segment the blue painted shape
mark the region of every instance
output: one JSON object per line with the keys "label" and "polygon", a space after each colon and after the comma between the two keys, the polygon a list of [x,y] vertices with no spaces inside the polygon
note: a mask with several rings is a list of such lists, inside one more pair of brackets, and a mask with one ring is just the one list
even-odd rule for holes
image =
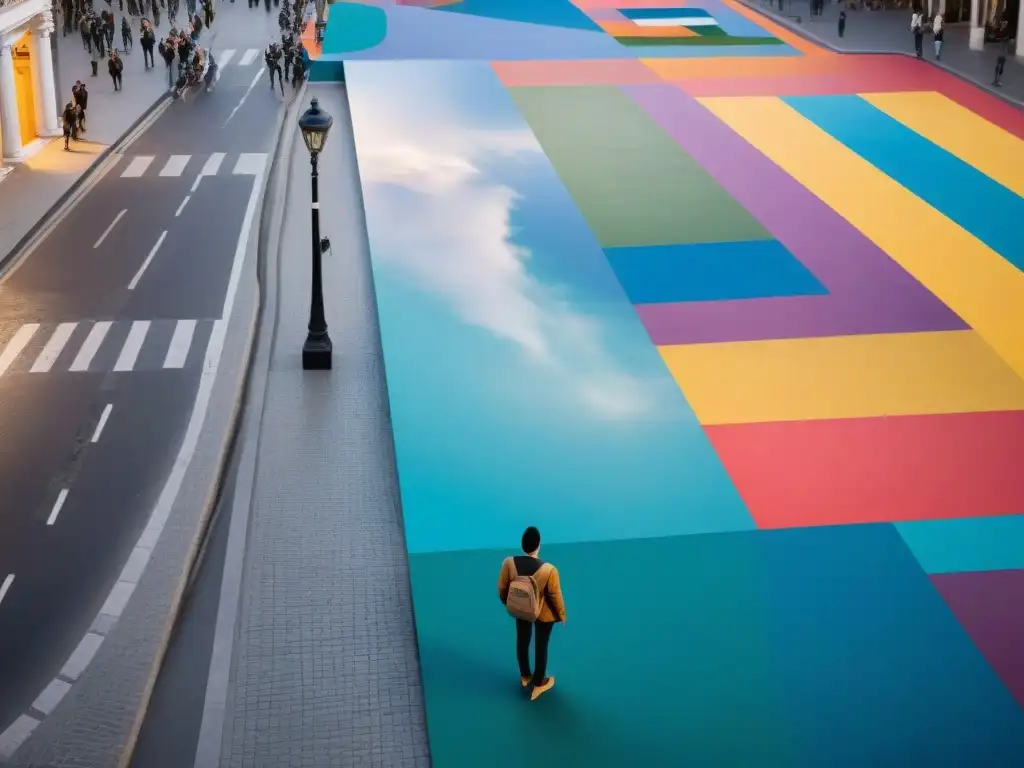
{"label": "blue painted shape", "polygon": [[348,52],[372,48],[384,40],[387,33],[387,16],[382,8],[356,3],[337,3],[332,5],[324,35],[322,50],[333,52]]}
{"label": "blue painted shape", "polygon": [[635,304],[745,299],[750,298],[828,294],[825,286],[777,240],[608,248],[604,252],[631,302]]}
{"label": "blue painted shape", "polygon": [[[411,555],[410,571],[432,754],[437,765],[505,767],[522,760],[517,734],[532,733],[531,762],[537,768],[573,766],[756,766],[794,768],[880,765],[1003,766],[1024,748],[1024,716],[889,525],[870,525],[542,546],[542,556],[559,566],[570,623],[554,630],[549,666],[559,679],[555,689],[533,706],[524,706],[514,656],[514,626],[496,599],[494,587],[501,558],[516,551],[518,535],[499,550]],[[629,683],[609,689],[609,672],[631,647],[627,662]],[[607,605],[627,605],[637,621],[609,621]],[[594,579],[612,566],[624,578]],[[450,592],[454,573],[462,588],[456,600]],[[544,518],[535,520],[547,539]]]}
{"label": "blue painted shape", "polygon": [[345,64],[372,256],[408,547],[411,553],[493,547],[518,538],[528,521],[543,518],[549,541],[576,541],[753,528],[753,522],[704,433],[620,287],[597,242],[489,63],[418,62]]}
{"label": "blue painted shape", "polygon": [[730,8],[720,0],[702,0],[703,9],[713,17],[721,28],[730,36],[743,37],[759,37],[772,38],[776,36],[759,25],[756,21],[746,18]]}
{"label": "blue painted shape", "polygon": [[890,525],[785,530],[773,533],[773,544],[762,547],[762,587],[771,621],[772,635],[763,639],[775,653],[779,686],[784,696],[783,706],[800,746],[804,766],[877,764],[879,760],[896,765],[1007,765],[1007,756],[1024,754],[1024,713],[985,660]]}
{"label": "blue painted shape", "polygon": [[962,572],[1024,569],[1024,514],[1007,516],[936,520],[899,523],[895,526],[926,573],[933,574]]}
{"label": "blue painted shape", "polygon": [[583,30],[600,30],[599,26],[568,0],[462,0],[454,4],[435,7],[435,11],[466,14],[480,17]]}
{"label": "blue painted shape", "polygon": [[620,13],[630,20],[678,18],[710,18],[710,14],[706,10],[698,8],[682,8],[656,8],[644,9],[638,8],[620,9]]}
{"label": "blue painted shape", "polygon": [[1024,230],[1012,223],[1024,221],[1024,199],[978,171],[968,164],[919,135],[857,96],[797,96],[785,98],[786,103],[916,195],[978,238],[1020,269],[1024,269]]}
{"label": "blue painted shape", "polygon": [[[344,54],[345,60],[399,60],[403,59],[490,60],[581,59],[626,58],[620,45],[602,30],[593,31],[558,27],[488,18],[459,13],[444,13],[437,10],[406,6],[389,6],[384,8],[387,18],[387,37],[379,44],[371,49]],[[339,54],[344,52],[325,49],[325,54]]]}

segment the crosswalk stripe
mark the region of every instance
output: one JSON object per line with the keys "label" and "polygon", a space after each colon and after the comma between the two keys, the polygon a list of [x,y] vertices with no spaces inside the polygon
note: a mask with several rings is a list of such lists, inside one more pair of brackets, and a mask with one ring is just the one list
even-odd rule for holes
{"label": "crosswalk stripe", "polygon": [[231,61],[235,53],[235,49],[225,49],[218,54],[215,59],[219,67],[224,67]]}
{"label": "crosswalk stripe", "polygon": [[95,323],[71,365],[69,370],[73,372],[81,372],[88,371],[90,365],[112,325],[112,321],[101,321]]}
{"label": "crosswalk stripe", "polygon": [[142,176],[154,160],[154,156],[135,156],[121,174],[122,178],[136,178]]}
{"label": "crosswalk stripe", "polygon": [[135,364],[150,327],[152,321],[134,321],[113,369],[116,372],[131,371]]}
{"label": "crosswalk stripe", "polygon": [[50,371],[77,326],[77,322],[66,322],[58,325],[30,369],[30,373],[45,373]]}
{"label": "crosswalk stripe", "polygon": [[247,49],[239,60],[239,66],[247,66],[255,60],[259,53],[259,49]]}
{"label": "crosswalk stripe", "polygon": [[218,172],[225,157],[225,153],[213,153],[206,161],[200,173],[201,176],[215,176]]}
{"label": "crosswalk stripe", "polygon": [[234,167],[233,172],[234,175],[252,175],[257,176],[263,173],[265,167],[266,155],[262,153],[241,153]]}
{"label": "crosswalk stripe", "polygon": [[177,177],[181,176],[192,155],[171,155],[158,175],[162,177]]}
{"label": "crosswalk stripe", "polygon": [[2,376],[17,358],[39,328],[39,324],[35,323],[22,325],[14,335],[0,354],[0,376]]}
{"label": "crosswalk stripe", "polygon": [[197,320],[178,320],[163,365],[164,369],[179,369],[184,368],[197,324]]}

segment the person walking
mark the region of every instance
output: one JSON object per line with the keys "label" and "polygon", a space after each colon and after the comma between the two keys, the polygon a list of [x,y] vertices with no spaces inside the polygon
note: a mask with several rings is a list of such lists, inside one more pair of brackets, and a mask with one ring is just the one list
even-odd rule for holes
{"label": "person walking", "polygon": [[88,103],[89,94],[85,83],[78,81],[78,90],[75,99],[77,104],[79,132],[82,133],[86,132],[86,114]]}
{"label": "person walking", "polygon": [[847,20],[846,13],[845,9],[841,9],[838,18],[838,35],[840,39],[844,37]]}
{"label": "person walking", "polygon": [[1015,48],[1015,39],[1007,35],[1000,44],[993,83],[995,87],[1002,87],[1002,77],[1004,73],[1006,60]]}
{"label": "person walking", "polygon": [[271,43],[265,51],[265,60],[270,80],[271,89],[274,90],[275,74],[276,74],[282,96],[284,95],[283,76],[281,65],[282,53],[280,46],[276,43]]}
{"label": "person walking", "polygon": [[[516,619],[516,648],[522,688],[532,687],[530,697],[534,701],[554,686],[556,677],[547,675],[548,648],[554,623],[566,623],[566,610],[560,587],[558,570],[554,566],[539,559],[541,536],[538,528],[531,526],[523,532],[521,545],[524,555],[507,557],[502,563],[498,581],[498,595],[510,615]],[[531,672],[529,653],[532,637],[536,634],[535,663]]]}
{"label": "person walking", "polygon": [[84,49],[90,53],[92,52],[92,37],[91,20],[87,15],[83,15],[79,22],[79,28],[83,43]]}
{"label": "person walking", "polygon": [[919,10],[915,7],[912,16],[910,28],[913,34],[916,57],[920,59],[923,55],[923,45],[924,23],[923,16]]}
{"label": "person walking", "polygon": [[174,70],[174,63],[176,55],[175,41],[170,37],[160,42],[159,51],[166,64],[166,69],[168,77],[168,85],[169,89],[173,89],[175,85]]}
{"label": "person walking", "polygon": [[130,54],[133,47],[133,40],[131,27],[127,16],[123,16],[121,23],[121,34],[123,49],[125,54]]}
{"label": "person walking", "polygon": [[941,60],[941,53],[943,45],[944,35],[944,21],[941,13],[937,13],[933,21],[932,27],[934,38],[935,55],[937,60]]}
{"label": "person walking", "polygon": [[122,83],[123,61],[118,55],[116,50],[111,50],[108,62],[108,70],[113,82],[115,91],[120,91]]}
{"label": "person walking", "polygon": [[64,140],[64,150],[69,152],[69,142],[72,138],[77,141],[77,113],[73,102],[69,101],[66,105],[62,113],[62,124]]}

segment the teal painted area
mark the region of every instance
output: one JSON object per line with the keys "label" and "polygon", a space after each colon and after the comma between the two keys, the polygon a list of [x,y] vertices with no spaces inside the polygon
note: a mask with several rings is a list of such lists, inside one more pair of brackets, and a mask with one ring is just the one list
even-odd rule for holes
{"label": "teal painted area", "polygon": [[542,518],[550,541],[599,540],[753,528],[752,520],[695,417],[620,287],[598,243],[488,63],[346,63],[346,69],[376,288],[408,548],[412,552],[490,548],[518,538],[526,524]]}
{"label": "teal painted area", "polygon": [[317,59],[310,62],[308,66],[309,76],[309,82],[345,82],[344,63],[339,60],[331,60]]}
{"label": "teal painted area", "polygon": [[857,96],[796,96],[783,99],[793,108],[936,209],[984,242],[1017,267],[1024,270],[1024,232],[1013,223],[1024,220],[1024,199],[991,179],[950,153],[927,140]]}
{"label": "teal painted area", "polygon": [[462,0],[456,3],[437,7],[432,10],[453,13],[458,13],[496,19],[525,22],[541,25],[586,30],[597,30],[601,29],[593,21],[568,0]]}
{"label": "teal painted area", "polygon": [[[519,688],[513,623],[497,600],[495,584],[501,559],[513,550],[412,555],[410,561],[418,637],[433,761],[449,768],[521,766],[523,734],[530,734],[530,764],[539,768],[574,766],[739,766],[816,768],[822,766],[895,765],[1006,765],[1005,756],[1024,754],[1024,714],[1010,697],[889,525],[726,534],[542,547],[542,556],[560,566],[569,622],[553,632],[550,667],[557,686],[537,702],[527,702]],[[452,583],[457,577],[460,589],[453,600]]]}
{"label": "teal painted area", "polygon": [[350,2],[342,2],[331,5],[321,50],[326,53],[347,53],[372,48],[383,41],[387,34],[387,16],[383,9],[373,6]]}
{"label": "teal painted area", "polygon": [[1024,514],[1007,516],[970,518],[899,523],[896,527],[905,542],[926,573],[933,574],[962,572],[1024,569]]}
{"label": "teal painted area", "polygon": [[827,294],[827,288],[777,240],[611,248],[604,252],[630,300],[636,304],[741,299],[748,298]]}

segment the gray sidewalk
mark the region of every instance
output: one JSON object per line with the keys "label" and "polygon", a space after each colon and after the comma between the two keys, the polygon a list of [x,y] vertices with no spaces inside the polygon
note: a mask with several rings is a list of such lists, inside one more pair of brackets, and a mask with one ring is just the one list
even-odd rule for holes
{"label": "gray sidewalk", "polygon": [[[308,318],[310,289],[310,166],[307,151],[294,130],[279,261],[267,267],[269,296],[261,340],[253,377],[265,376],[264,402],[250,401],[250,411],[261,423],[246,426],[238,484],[242,487],[248,452],[255,479],[250,493],[235,492],[224,581],[237,591],[223,590],[197,766],[335,768],[339,766],[428,766],[429,760],[406,554],[372,280],[347,102],[342,85],[310,86],[302,108],[314,94],[334,117],[334,127],[319,164],[323,232],[334,246],[324,263],[325,305],[334,347],[334,369],[329,372],[303,372],[300,355]],[[230,657],[230,681],[222,679]],[[271,341],[265,331],[276,324]]]}
{"label": "gray sidewalk", "polygon": [[[780,15],[777,2],[770,4],[761,0],[739,0],[745,5],[814,40],[839,51],[854,53],[914,53],[913,35],[910,31],[910,12],[905,10],[880,11],[848,10],[844,38],[838,36],[839,3],[827,2],[821,16],[811,17],[809,0],[784,0],[784,10]],[[1007,59],[1002,88],[991,87],[998,54],[998,46],[989,43],[983,51],[973,51],[968,46],[969,24],[947,24],[940,65],[1002,97],[1024,105],[1024,63],[1012,56]],[[929,33],[924,40],[924,59],[935,62],[933,39]]]}
{"label": "gray sidewalk", "polygon": [[[0,181],[0,263],[17,244],[99,158],[104,151],[130,129],[157,101],[166,91],[166,75],[161,60],[155,69],[144,71],[141,47],[126,57],[122,91],[115,93],[104,62],[100,62],[100,75],[91,78],[90,58],[77,31],[64,37],[60,18],[53,36],[57,43],[54,63],[58,97],[64,104],[71,99],[71,89],[77,79],[86,83],[90,94],[86,124],[88,129],[82,141],[73,143],[71,152],[64,152],[62,138],[53,139],[28,161],[18,165]],[[167,32],[169,28],[165,18],[160,31]],[[137,20],[132,30],[138,40]],[[119,30],[114,42],[120,44]]]}

